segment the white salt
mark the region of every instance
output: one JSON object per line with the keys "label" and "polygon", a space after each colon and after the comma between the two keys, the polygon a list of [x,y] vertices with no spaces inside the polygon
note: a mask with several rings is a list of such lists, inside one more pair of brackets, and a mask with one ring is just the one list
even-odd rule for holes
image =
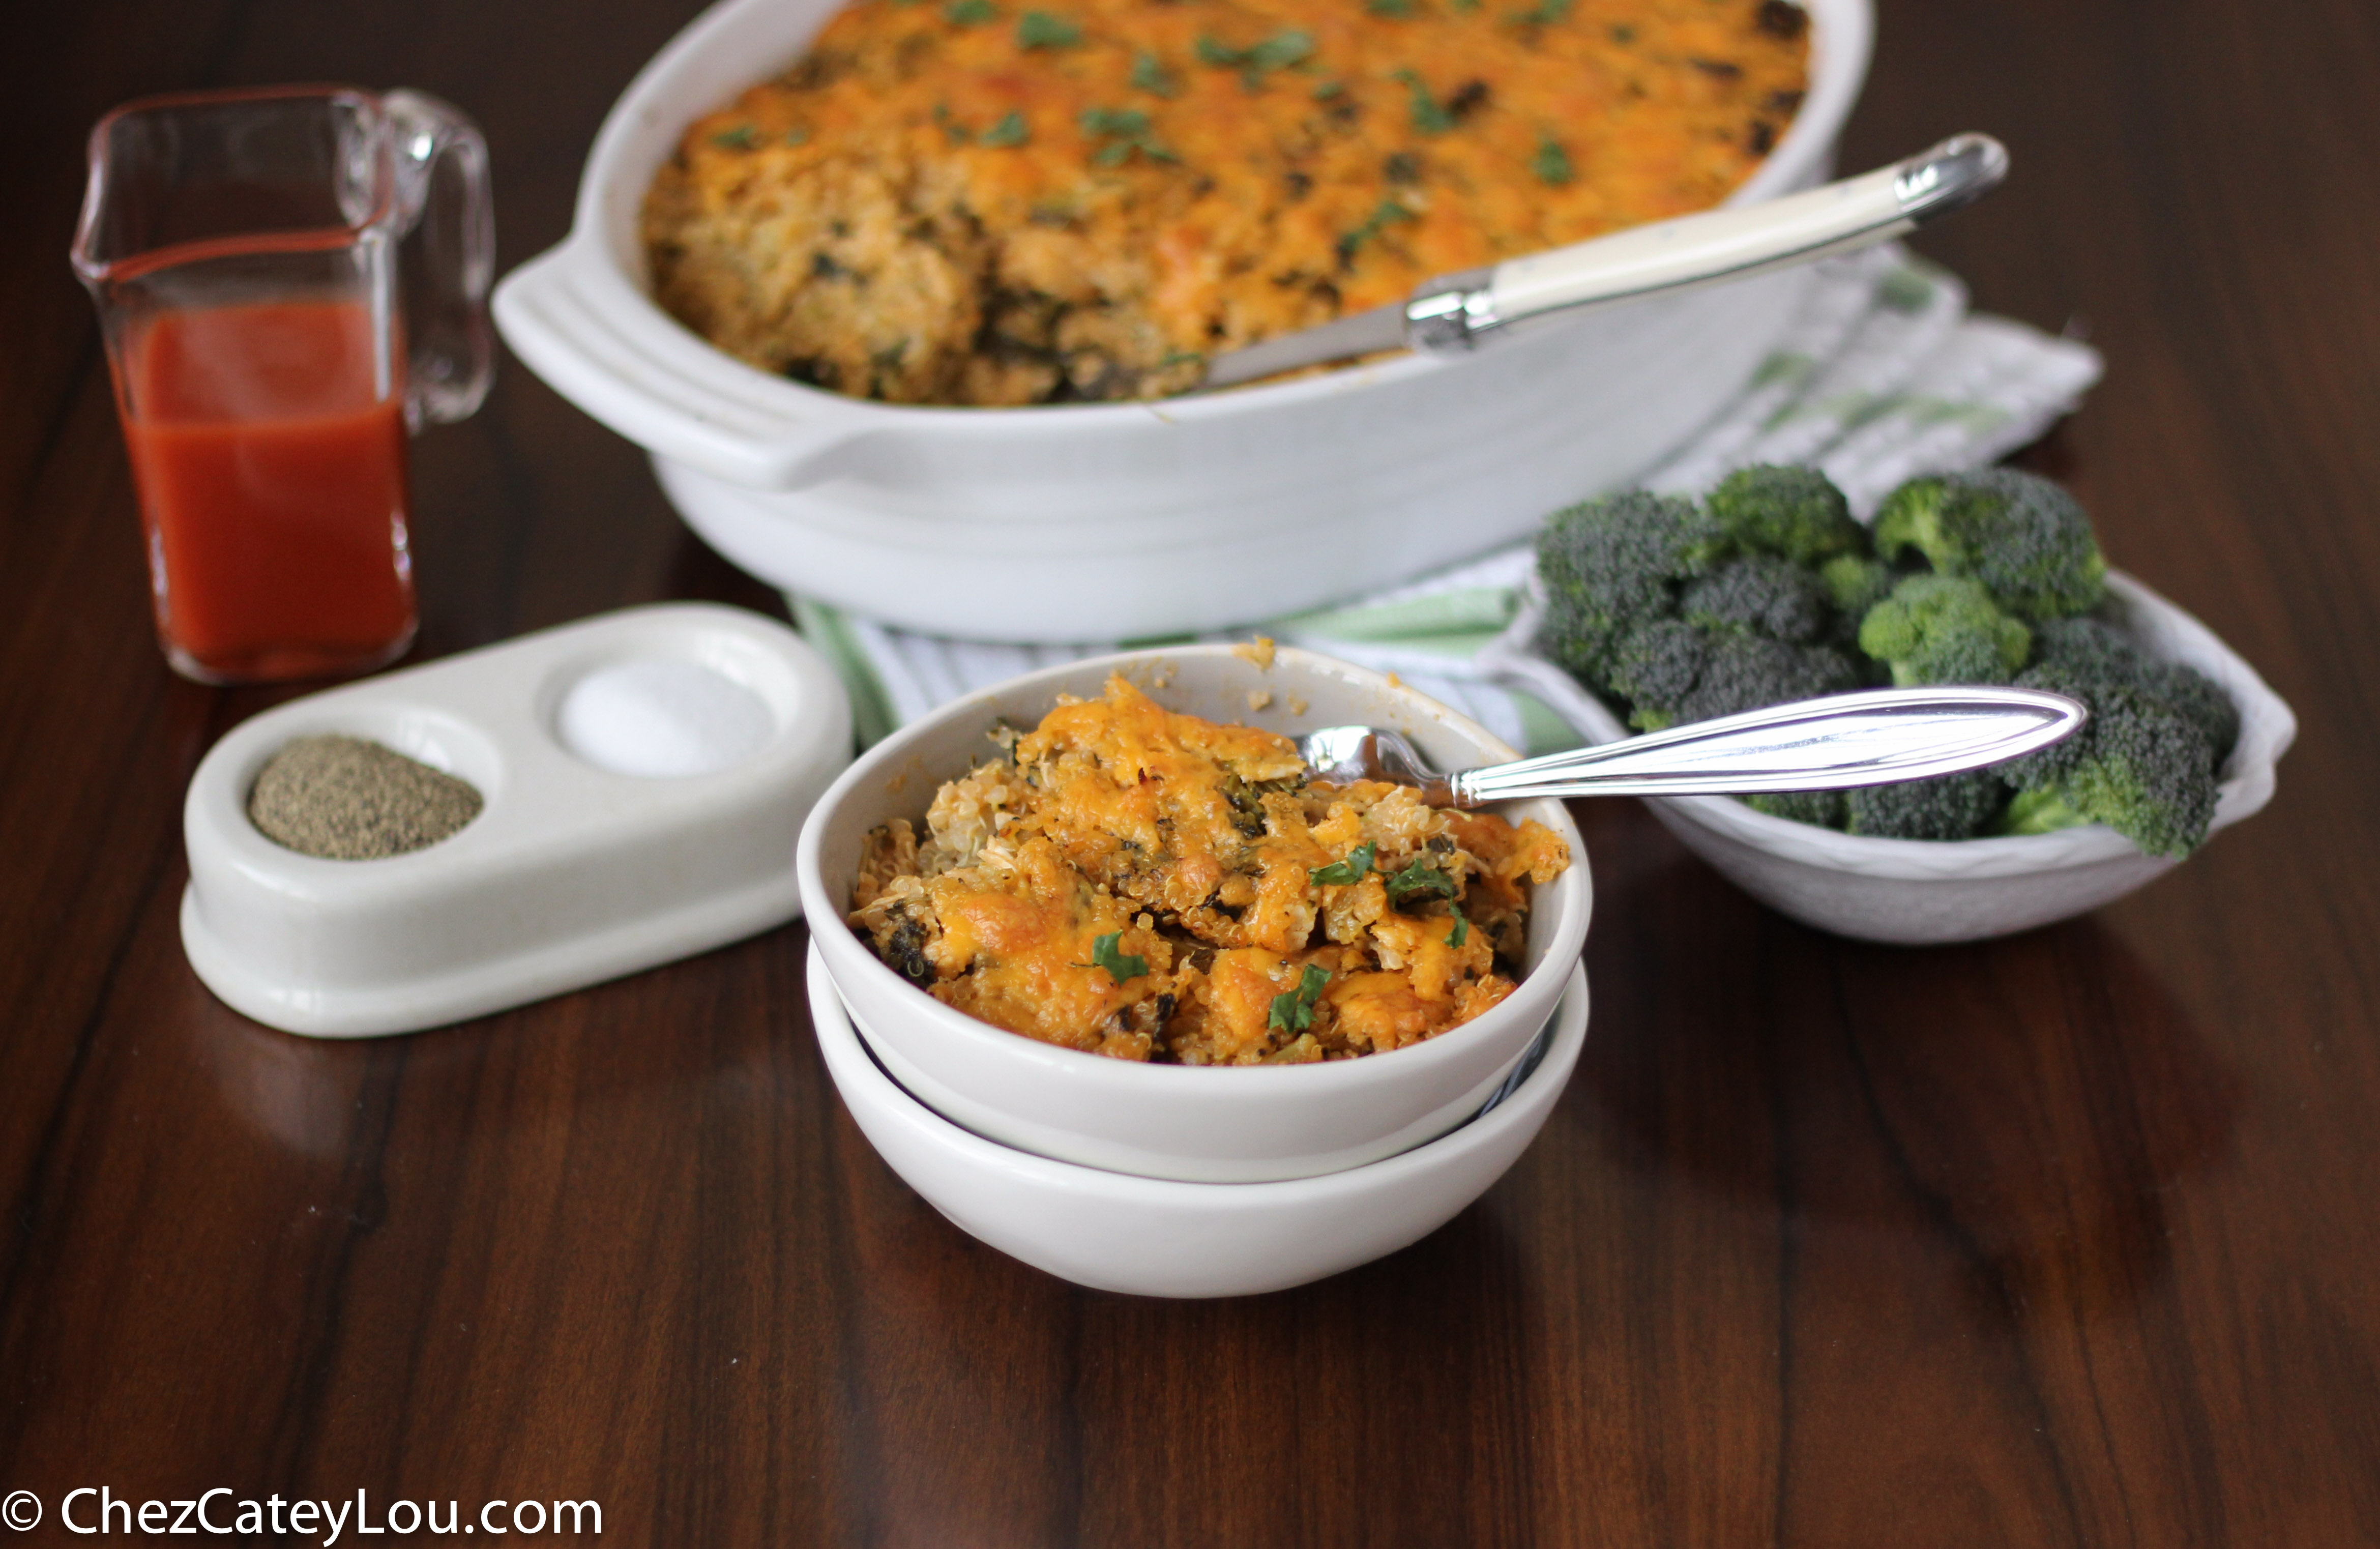
{"label": "white salt", "polygon": [[686,661],[649,660],[617,664],[588,673],[569,689],[559,710],[557,730],[564,746],[585,762],[612,773],[651,778],[687,777],[723,770],[760,750],[775,730],[771,711],[759,695],[711,668]]}

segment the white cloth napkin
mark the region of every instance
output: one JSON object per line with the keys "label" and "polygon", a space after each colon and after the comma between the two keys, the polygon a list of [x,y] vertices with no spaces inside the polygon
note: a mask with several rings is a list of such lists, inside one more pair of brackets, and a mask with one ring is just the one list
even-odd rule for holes
{"label": "white cloth napkin", "polygon": [[[1835,479],[1864,520],[1893,488],[1914,475],[1985,465],[2034,440],[2074,407],[2103,372],[2101,358],[2086,346],[1994,316],[1971,314],[1959,278],[1892,245],[1827,262],[1794,325],[1730,405],[1642,482],[1653,489],[1699,494],[1734,469],[1755,463],[1815,463]],[[1221,640],[1265,635],[1387,671],[1473,717],[1510,743],[1534,753],[1578,745],[1582,739],[1539,701],[1485,681],[1472,657],[1512,619],[1532,555],[1525,542],[1343,605],[1196,638]],[[863,743],[949,701],[1025,672],[1118,649],[1122,645],[1019,645],[952,640],[896,629],[788,593],[801,632],[833,660],[851,691]]]}

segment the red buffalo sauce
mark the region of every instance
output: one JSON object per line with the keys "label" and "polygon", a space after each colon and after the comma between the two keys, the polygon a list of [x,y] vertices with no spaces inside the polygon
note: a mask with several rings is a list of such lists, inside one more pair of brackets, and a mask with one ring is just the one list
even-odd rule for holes
{"label": "red buffalo sauce", "polygon": [[183,671],[212,681],[281,679],[368,670],[402,653],[416,622],[407,528],[406,432],[400,363],[376,364],[374,319],[360,303],[308,300],[164,311],[145,322],[126,348],[119,402],[142,506],[160,632],[168,654]]}

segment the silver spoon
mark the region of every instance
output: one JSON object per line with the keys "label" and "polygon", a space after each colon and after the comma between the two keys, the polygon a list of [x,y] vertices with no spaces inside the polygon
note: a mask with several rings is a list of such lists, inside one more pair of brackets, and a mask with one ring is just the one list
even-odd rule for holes
{"label": "silver spoon", "polygon": [[2058,741],[2079,728],[2088,715],[2083,704],[2061,695],[2015,688],[1943,687],[1864,690],[1770,707],[1597,746],[1450,774],[1439,774],[1397,732],[1366,726],[1338,726],[1308,733],[1298,744],[1316,782],[1336,784],[1368,778],[1418,787],[1428,805],[1464,808],[1522,798],[1605,795],[1675,796],[1839,789],[1944,775],[1998,763]]}

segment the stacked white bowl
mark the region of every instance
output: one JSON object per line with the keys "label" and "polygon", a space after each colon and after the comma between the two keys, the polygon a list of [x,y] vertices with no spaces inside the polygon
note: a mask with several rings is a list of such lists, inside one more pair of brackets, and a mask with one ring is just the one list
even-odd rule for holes
{"label": "stacked white bowl", "polygon": [[1535,892],[1520,987],[1489,1013],[1427,1043],[1369,1058],[1300,1066],[1220,1068],[1132,1064],[1042,1044],[956,1012],[900,978],[844,921],[865,835],[896,816],[918,823],[936,787],[991,755],[995,726],[1033,726],[1062,693],[1094,699],[1118,671],[1174,710],[1296,734],[1356,722],[1402,730],[1440,768],[1462,768],[1516,756],[1483,728],[1387,677],[1326,657],[1283,648],[1267,664],[1220,645],[1103,657],[1036,673],[953,703],[880,743],[826,793],[805,826],[795,866],[812,933],[810,999],[821,1048],[846,1104],[890,1165],[954,1223],[1006,1252],[1081,1285],[1166,1297],[1248,1294],[1308,1282],[1395,1250],[1430,1232],[1487,1189],[1517,1157],[1551,1110],[1584,1043],[1587,1006],[1581,956],[1593,895],[1582,841],[1559,801],[1515,803],[1508,815],[1545,823],[1572,847],[1572,869]]}

